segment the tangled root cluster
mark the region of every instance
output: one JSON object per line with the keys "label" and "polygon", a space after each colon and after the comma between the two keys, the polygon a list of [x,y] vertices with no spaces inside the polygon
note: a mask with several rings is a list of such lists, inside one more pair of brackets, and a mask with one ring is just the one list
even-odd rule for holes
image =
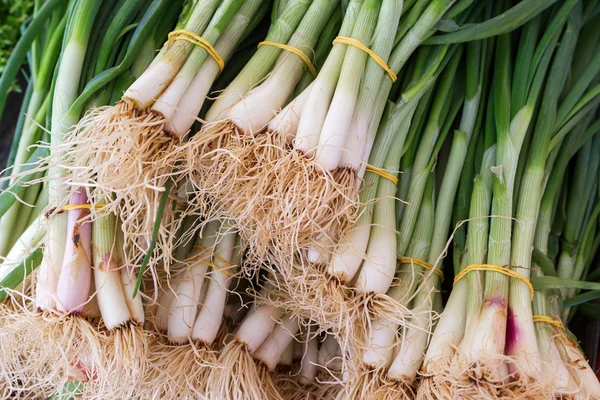
{"label": "tangled root cluster", "polygon": [[427,400],[452,398],[471,399],[500,399],[505,400],[518,398],[523,399],[541,399],[554,397],[554,392],[550,378],[530,377],[525,374],[513,373],[508,376],[500,376],[497,370],[489,366],[498,364],[498,360],[508,361],[510,357],[498,355],[494,360],[487,362],[483,360],[477,363],[467,363],[459,354],[455,354],[453,358],[431,362],[423,368],[421,381],[417,394],[417,399]]}
{"label": "tangled root cluster", "polygon": [[[118,216],[125,239],[127,264],[138,265],[147,250],[163,195],[169,185],[173,185],[167,198],[153,261],[169,263],[166,257],[176,245],[174,240],[185,216],[194,215],[203,216],[205,221],[220,218],[232,219],[251,250],[246,259],[258,261],[249,264],[259,265],[266,260],[286,275],[293,267],[293,255],[300,250],[318,248],[324,253],[332,252],[337,240],[356,219],[358,198],[354,171],[343,169],[323,171],[314,160],[289,147],[282,135],[264,130],[251,137],[244,136],[231,121],[221,121],[207,125],[188,142],[165,133],[165,119],[158,113],[137,110],[127,102],[123,101],[114,106],[101,107],[90,110],[73,129],[65,134],[61,144],[50,146],[50,154],[35,170],[61,171],[28,183],[59,179],[65,185],[75,188],[86,187],[91,201],[104,206],[90,210],[92,219],[112,213]],[[24,175],[10,177],[14,182],[23,181]],[[196,225],[191,228],[194,232],[201,228]],[[52,204],[60,209],[65,204]],[[187,238],[193,236],[189,232],[182,237]]]}
{"label": "tangled root cluster", "polygon": [[211,369],[217,367],[217,352],[211,349],[203,343],[192,343],[177,346],[164,343],[157,340],[152,346],[150,353],[150,371],[144,383],[154,391],[148,398],[163,398],[178,399],[201,398],[206,392],[206,383]]}
{"label": "tangled root cluster", "polygon": [[85,380],[92,378],[107,379],[104,367],[104,358],[108,350],[109,338],[89,322],[82,318],[26,309],[24,306],[15,306],[14,302],[12,306],[6,305],[0,306],[2,328],[0,332],[0,389],[4,398],[13,396],[27,398],[41,393],[50,395],[72,379]]}
{"label": "tangled root cluster", "polygon": [[341,332],[349,329],[357,309],[352,302],[353,296],[352,290],[328,275],[317,266],[303,268],[300,264],[293,267],[298,271],[291,271],[294,278],[286,277],[280,274],[269,274],[265,281],[271,288],[284,288],[284,290],[275,289],[269,292],[257,293],[257,301],[262,301],[283,309],[289,314],[295,316],[300,320],[311,321],[322,329],[337,332]]}
{"label": "tangled root cluster", "polygon": [[282,371],[277,371],[275,375],[275,383],[282,397],[287,400],[308,400],[331,399],[335,399],[340,395],[342,388],[338,383],[323,382],[318,379],[316,383],[308,385],[304,385],[298,382],[295,376],[298,372],[287,370]]}
{"label": "tangled root cluster", "polygon": [[183,160],[179,170],[184,173],[181,179],[191,184],[194,195],[189,197],[211,203],[210,218],[221,217],[233,219],[241,235],[248,242],[252,258],[277,262],[279,271],[286,275],[293,266],[293,255],[299,250],[317,246],[331,251],[337,239],[354,221],[357,207],[356,177],[353,171],[343,169],[330,172],[321,170],[317,163],[289,147],[281,135],[264,130],[251,137],[244,136],[231,121],[220,121],[206,126],[188,142],[177,149],[182,154],[174,158]]}
{"label": "tangled root cluster", "polygon": [[108,332],[103,325],[79,316],[58,314],[53,312],[36,310],[32,302],[16,296],[7,303],[0,306],[0,397],[5,398],[30,398],[49,397],[58,393],[65,396],[72,394],[91,399],[122,398],[135,398],[139,395],[147,368],[148,332],[134,325],[128,324]]}
{"label": "tangled root cluster", "polygon": [[339,399],[356,399],[379,400],[410,399],[414,399],[414,393],[412,385],[408,385],[403,382],[393,380],[386,376],[386,372],[384,368],[374,369],[364,366],[360,366],[359,370],[353,372],[353,377],[346,383],[345,387],[340,393]]}
{"label": "tangled root cluster", "polygon": [[207,400],[233,400],[245,398],[254,399],[284,400],[273,378],[272,374],[265,365],[255,360],[250,353],[244,343],[234,339],[227,344],[221,351],[218,361],[218,366],[211,370],[207,385],[212,389],[207,395]]}
{"label": "tangled root cluster", "polygon": [[[352,288],[344,285],[327,275],[323,272],[319,274],[313,273],[306,274],[302,279],[286,279],[279,274],[269,274],[266,279],[265,284],[269,289],[255,293],[255,302],[259,304],[267,304],[285,310],[286,315],[295,316],[299,321],[307,326],[318,327],[319,333],[326,332],[334,335],[344,354],[349,358],[368,346],[372,322],[377,319],[385,320],[404,329],[414,328],[423,329],[416,326],[414,320],[420,313],[431,313],[431,310],[421,311],[412,310],[388,294],[370,294],[358,293]],[[436,318],[438,314],[434,314],[427,319]],[[401,335],[403,330],[399,330],[397,335]]]}
{"label": "tangled root cluster", "polygon": [[[157,113],[137,110],[124,100],[116,105],[91,109],[64,137],[61,144],[50,146],[50,155],[40,163],[40,168],[46,168],[60,171],[59,175],[53,174],[31,183],[47,180],[60,179],[61,183],[74,189],[85,187],[92,202],[103,207],[92,208],[90,218],[95,219],[111,213],[117,215],[124,235],[127,264],[138,265],[147,250],[161,201],[170,181],[177,173],[176,149],[182,140],[164,132],[165,119]],[[154,260],[169,260],[161,255],[170,254],[174,245],[174,234],[179,228],[184,216],[194,211],[184,208],[174,209],[174,203],[179,200],[176,185],[169,193],[161,225]],[[52,204],[59,208],[66,204]]]}

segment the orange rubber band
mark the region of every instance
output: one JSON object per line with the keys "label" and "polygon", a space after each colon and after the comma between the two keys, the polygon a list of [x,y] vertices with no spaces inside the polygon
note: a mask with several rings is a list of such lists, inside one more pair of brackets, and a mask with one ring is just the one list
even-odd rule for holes
{"label": "orange rubber band", "polygon": [[317,72],[314,66],[308,56],[304,52],[297,48],[285,44],[269,41],[261,41],[257,46],[258,48],[265,45],[270,46],[276,47],[287,51],[292,53],[300,57],[304,62],[307,66],[312,75],[315,77],[317,76]]}
{"label": "orange rubber band", "polygon": [[349,37],[338,36],[333,42],[334,45],[338,43],[350,45],[355,47],[367,53],[390,77],[392,82],[396,82],[397,78],[396,74],[395,74],[384,60],[377,54],[360,41]]}
{"label": "orange rubber band", "polygon": [[387,179],[396,185],[398,184],[398,178],[392,174],[382,169],[367,164],[366,168],[366,172],[369,172],[374,173],[386,179]]}
{"label": "orange rubber band", "polygon": [[490,271],[497,272],[510,277],[518,279],[525,283],[529,287],[531,301],[533,301],[534,295],[534,289],[531,283],[528,279],[516,272],[508,268],[501,266],[489,264],[474,264],[470,265],[464,269],[456,276],[454,280],[454,285],[463,278],[471,271]]}
{"label": "orange rubber band", "polygon": [[168,34],[168,42],[171,43],[178,40],[183,40],[198,46],[202,48],[212,57],[219,67],[221,72],[222,72],[225,66],[225,62],[214,47],[207,40],[196,34],[190,31],[181,29],[179,30],[174,30]]}
{"label": "orange rubber band", "polygon": [[199,249],[203,252],[208,250],[209,254],[207,254],[220,262],[225,265],[225,267],[221,267],[206,259],[203,259],[202,261],[217,271],[222,272],[228,276],[233,276],[232,270],[234,266],[229,262],[216,254],[209,249],[204,246],[198,244],[194,246],[195,249]]}
{"label": "orange rubber band", "polygon": [[436,268],[431,264],[426,262],[426,261],[416,258],[408,257],[398,257],[397,261],[402,264],[415,264],[420,266],[428,270],[432,270],[433,272],[434,273],[440,277],[442,281],[444,280],[444,276],[442,271],[440,269]]}

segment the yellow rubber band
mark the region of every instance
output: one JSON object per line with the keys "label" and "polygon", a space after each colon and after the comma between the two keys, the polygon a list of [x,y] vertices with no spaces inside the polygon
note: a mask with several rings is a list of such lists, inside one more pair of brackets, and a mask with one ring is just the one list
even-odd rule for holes
{"label": "yellow rubber band", "polygon": [[370,49],[360,41],[349,37],[338,36],[333,42],[334,45],[338,43],[350,45],[354,46],[367,53],[376,63],[380,65],[383,70],[390,76],[392,82],[396,82],[397,78],[396,74],[395,74],[384,60],[380,56]]}
{"label": "yellow rubber band", "polygon": [[312,75],[315,77],[317,76],[317,72],[310,59],[304,52],[297,48],[287,45],[275,42],[269,41],[261,41],[256,47],[260,47],[264,45],[276,47],[290,52],[300,57],[304,62],[307,66]]}
{"label": "yellow rubber band", "polygon": [[201,261],[205,263],[217,271],[223,272],[225,274],[230,277],[234,275],[232,271],[234,266],[232,264],[216,254],[209,249],[204,246],[198,244],[194,246],[195,249],[199,249],[204,252],[204,251],[208,251],[210,256],[222,263],[225,267],[218,266],[210,261],[210,260],[205,259]]}
{"label": "yellow rubber band", "polygon": [[534,315],[532,318],[534,323],[547,323],[557,327],[561,329],[565,329],[563,323],[559,320],[554,319],[544,315]]}
{"label": "yellow rubber band", "polygon": [[444,277],[443,273],[440,269],[436,268],[431,264],[426,262],[426,261],[416,258],[408,257],[398,257],[397,261],[402,264],[415,264],[420,266],[428,270],[433,270],[433,274],[434,273],[440,277],[443,282]]}
{"label": "yellow rubber band", "polygon": [[65,211],[84,209],[90,210],[93,209],[100,209],[106,206],[106,204],[98,203],[96,204],[70,204],[65,206],[60,210]]}
{"label": "yellow rubber band", "polygon": [[366,169],[367,172],[375,173],[376,174],[386,179],[387,179],[396,185],[398,184],[398,178],[392,174],[382,169],[367,164]]}
{"label": "yellow rubber band", "polygon": [[474,264],[468,266],[464,269],[456,276],[454,280],[454,285],[463,278],[471,271],[491,271],[500,273],[510,277],[518,279],[525,283],[529,287],[531,301],[533,301],[534,295],[534,289],[532,285],[528,279],[516,272],[508,268],[502,266],[487,264]]}
{"label": "yellow rubber band", "polygon": [[196,34],[190,31],[184,30],[174,30],[168,34],[168,42],[171,43],[178,40],[183,40],[198,46],[204,49],[215,61],[218,65],[222,73],[225,66],[225,62],[215,49],[207,40]]}

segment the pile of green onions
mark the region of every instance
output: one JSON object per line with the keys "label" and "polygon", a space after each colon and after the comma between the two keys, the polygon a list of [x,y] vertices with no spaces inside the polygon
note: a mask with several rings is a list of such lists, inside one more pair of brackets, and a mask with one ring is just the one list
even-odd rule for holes
{"label": "pile of green onions", "polygon": [[0,181],[0,396],[34,398],[372,399],[531,398],[600,398],[600,383],[571,331],[580,315],[599,318],[600,270],[595,264],[600,246],[600,10],[597,0],[543,0],[480,2],[469,0],[203,0],[169,2],[165,0],[38,0],[0,80],[0,112],[21,65],[27,61],[30,72],[6,172]]}

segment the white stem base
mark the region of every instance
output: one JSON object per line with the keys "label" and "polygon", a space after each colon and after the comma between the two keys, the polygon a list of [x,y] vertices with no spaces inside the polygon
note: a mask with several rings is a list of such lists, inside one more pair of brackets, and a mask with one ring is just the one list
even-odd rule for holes
{"label": "white stem base", "polygon": [[113,265],[109,265],[104,271],[94,267],[94,276],[97,292],[97,299],[100,311],[105,325],[110,330],[123,325],[130,320],[130,316],[122,286],[121,281],[120,273],[113,262]]}
{"label": "white stem base", "polygon": [[353,279],[361,265],[369,242],[371,227],[367,224],[363,224],[352,229],[348,236],[341,243],[336,251],[328,268],[328,273],[334,277],[345,283],[349,283]]}
{"label": "white stem base", "polygon": [[297,319],[295,318],[286,317],[281,324],[277,325],[268,337],[253,354],[253,357],[263,362],[271,372],[274,370],[282,358],[283,354],[292,342],[296,333],[299,331],[299,325]]}
{"label": "white stem base", "polygon": [[377,319],[373,321],[371,327],[369,345],[364,351],[362,359],[363,359],[363,363],[372,369],[386,369],[391,365],[394,354],[394,346],[398,329],[398,324],[385,318],[381,319]]}

